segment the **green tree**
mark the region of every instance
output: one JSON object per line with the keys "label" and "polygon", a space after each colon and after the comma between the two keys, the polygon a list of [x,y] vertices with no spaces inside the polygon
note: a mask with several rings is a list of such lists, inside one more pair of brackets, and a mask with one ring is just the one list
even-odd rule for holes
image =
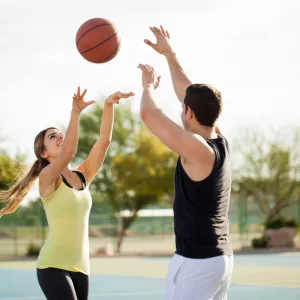
{"label": "green tree", "polygon": [[17,180],[24,169],[24,165],[20,161],[24,159],[19,155],[14,158],[7,154],[7,153],[3,151],[1,152],[0,153],[0,189],[2,190],[6,190],[10,188],[13,183]]}
{"label": "green tree", "polygon": [[167,148],[143,126],[142,126],[135,136],[134,141],[135,147],[130,152],[124,153],[120,152],[113,159],[114,165],[113,174],[117,179],[117,186],[120,196],[118,199],[118,211],[125,210],[130,210],[129,216],[122,216],[122,226],[117,245],[117,251],[120,251],[125,234],[127,230],[137,218],[139,210],[151,204],[155,204],[161,201],[170,201],[173,197],[173,177],[177,156]]}
{"label": "green tree", "polygon": [[233,191],[246,199],[256,202],[261,211],[267,220],[278,217],[285,208],[294,204],[300,201],[299,193],[300,173],[299,151],[300,145],[299,134],[296,132],[292,135],[290,140],[283,140],[277,133],[274,137],[255,132],[251,133],[247,132],[241,140],[242,142],[237,149],[239,153],[235,156],[236,167],[233,173],[234,174]]}
{"label": "green tree", "polygon": [[[0,150],[0,190],[7,190],[23,175],[25,170],[26,170],[25,157],[24,155],[19,153],[14,157],[13,157],[3,150]],[[18,216],[15,214],[5,216],[1,221],[2,224],[7,224],[13,222],[18,219]],[[5,203],[0,203],[0,209],[6,205]]]}

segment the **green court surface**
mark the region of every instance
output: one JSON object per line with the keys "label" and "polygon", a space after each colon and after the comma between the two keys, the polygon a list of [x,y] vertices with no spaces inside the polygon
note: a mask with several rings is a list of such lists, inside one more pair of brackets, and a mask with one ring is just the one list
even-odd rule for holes
{"label": "green court surface", "polygon": [[[164,278],[166,274],[169,260],[171,258],[137,257],[121,257],[117,258],[91,258],[91,278],[90,299],[111,299],[122,300],[129,299],[138,300],[136,299],[154,300],[163,299],[164,291]],[[300,300],[300,253],[285,253],[283,254],[239,254],[235,255],[235,259],[234,272],[228,298],[233,300],[248,299],[270,299],[275,300],[296,299]],[[0,262],[0,299],[13,300],[32,300],[45,299],[39,288],[36,277],[35,266],[35,261],[18,261],[14,262]]]}

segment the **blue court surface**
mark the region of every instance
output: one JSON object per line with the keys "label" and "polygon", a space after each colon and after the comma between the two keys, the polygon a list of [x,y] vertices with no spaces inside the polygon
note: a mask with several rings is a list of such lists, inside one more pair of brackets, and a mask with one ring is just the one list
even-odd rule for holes
{"label": "blue court surface", "polygon": [[[90,291],[90,299],[115,299],[117,300],[134,299],[154,300],[163,299],[164,291],[164,276],[167,270],[169,258],[99,258],[91,260],[92,269]],[[300,299],[300,252],[299,254],[281,255],[274,254],[254,255],[235,255],[235,269],[232,280],[232,284],[228,296],[228,300],[252,299],[273,300]],[[32,300],[45,299],[39,287],[36,277],[34,261],[0,262],[0,299],[13,300]]]}

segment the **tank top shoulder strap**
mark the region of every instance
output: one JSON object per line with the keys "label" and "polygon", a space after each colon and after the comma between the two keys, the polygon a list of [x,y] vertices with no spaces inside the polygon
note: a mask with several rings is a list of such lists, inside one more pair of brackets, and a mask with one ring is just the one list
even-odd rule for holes
{"label": "tank top shoulder strap", "polygon": [[212,139],[206,139],[206,141],[210,147],[214,150],[216,158],[215,157],[214,169],[215,169],[219,168],[222,164],[222,156],[220,152],[216,141]]}
{"label": "tank top shoulder strap", "polygon": [[227,151],[231,150],[229,148],[229,144],[227,139],[225,139],[227,138],[222,135],[219,135],[222,139],[226,147]]}

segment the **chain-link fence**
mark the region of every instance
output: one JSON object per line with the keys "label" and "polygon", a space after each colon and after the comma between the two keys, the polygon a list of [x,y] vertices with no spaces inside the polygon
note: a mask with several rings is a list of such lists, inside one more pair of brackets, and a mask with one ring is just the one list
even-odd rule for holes
{"label": "chain-link fence", "polygon": [[[139,216],[132,225],[126,232],[122,249],[122,253],[173,253],[175,244],[174,239],[173,216],[161,216],[155,214],[156,216]],[[0,221],[0,256],[4,257],[26,255],[31,243],[41,248],[48,234],[47,222],[43,213],[41,211],[38,224],[31,226],[27,226],[21,225],[23,220],[16,220],[10,224],[4,226]],[[237,201],[232,203],[230,210],[230,238],[235,249],[245,246],[250,246],[253,238],[261,236],[265,227],[263,225],[264,217],[253,203],[248,203],[245,201]],[[90,215],[90,224],[89,231],[91,252],[94,252],[104,247],[107,243],[111,243],[115,250],[121,230],[121,220],[117,215],[112,213],[103,215],[99,213]],[[285,210],[285,215],[300,222],[300,203]],[[298,235],[296,243],[300,244],[300,240]]]}

